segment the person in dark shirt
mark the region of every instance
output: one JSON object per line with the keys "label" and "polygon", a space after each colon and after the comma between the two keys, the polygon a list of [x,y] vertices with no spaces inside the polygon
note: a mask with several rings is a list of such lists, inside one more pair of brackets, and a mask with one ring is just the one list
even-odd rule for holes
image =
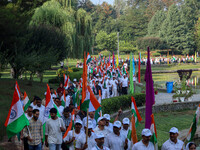
{"label": "person in dark shirt", "polygon": [[64,89],[65,91],[63,84],[64,83],[60,83],[58,90],[57,88],[57,93],[58,95],[61,94],[63,95]]}

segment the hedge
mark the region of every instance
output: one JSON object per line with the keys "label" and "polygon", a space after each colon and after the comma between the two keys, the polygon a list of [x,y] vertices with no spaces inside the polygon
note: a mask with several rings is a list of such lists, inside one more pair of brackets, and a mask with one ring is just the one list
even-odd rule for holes
{"label": "hedge", "polygon": [[120,96],[107,99],[102,100],[102,104],[101,102],[102,108],[102,112],[105,113],[106,113],[110,114],[116,112],[121,108],[123,110],[132,108],[131,107],[131,97],[132,95],[135,99],[137,107],[143,106],[145,102],[145,94],[143,93],[137,93],[139,94],[128,95],[124,95]]}

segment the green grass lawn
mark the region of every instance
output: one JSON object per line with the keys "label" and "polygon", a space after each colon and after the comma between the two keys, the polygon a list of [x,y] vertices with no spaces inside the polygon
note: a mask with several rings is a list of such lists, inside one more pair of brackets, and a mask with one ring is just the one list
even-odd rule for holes
{"label": "green grass lawn", "polygon": [[[10,107],[13,96],[15,83],[15,80],[11,79],[0,79],[0,111],[1,109],[0,118],[0,140],[5,136],[6,132],[4,124]],[[19,87],[21,92],[27,91],[26,92],[30,100],[32,100],[34,95],[36,95],[40,97],[42,100],[44,97],[44,92],[46,91],[47,87],[46,88],[46,83],[34,82],[33,81],[32,85],[33,86],[29,85],[29,81],[23,80],[18,80]],[[50,84],[50,87],[57,89],[58,85],[54,85]]]}

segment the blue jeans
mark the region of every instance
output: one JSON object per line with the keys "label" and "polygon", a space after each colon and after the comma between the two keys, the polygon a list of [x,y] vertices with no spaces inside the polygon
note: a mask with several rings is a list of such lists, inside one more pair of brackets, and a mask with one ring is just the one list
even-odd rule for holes
{"label": "blue jeans", "polygon": [[55,144],[51,143],[50,145],[49,143],[49,150],[61,150],[61,144]]}
{"label": "blue jeans", "polygon": [[29,145],[29,150],[42,150],[42,144],[41,143],[37,145]]}

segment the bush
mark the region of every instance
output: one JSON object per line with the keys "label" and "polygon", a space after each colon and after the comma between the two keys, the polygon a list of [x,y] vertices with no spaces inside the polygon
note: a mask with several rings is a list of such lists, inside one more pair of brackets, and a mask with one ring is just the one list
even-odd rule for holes
{"label": "bush", "polygon": [[135,98],[137,107],[143,106],[143,105],[145,102],[145,94],[141,93],[137,94],[131,95],[125,95],[111,98],[102,100],[101,106],[102,104],[102,109],[103,113],[107,113],[110,114],[116,112],[121,108],[123,109],[121,110],[130,109],[131,105],[131,96],[133,96]]}
{"label": "bush", "polygon": [[83,70],[82,68],[72,68],[73,72],[77,72]]}
{"label": "bush", "polygon": [[74,72],[69,73],[69,77],[72,82],[75,77],[78,81],[82,76],[83,72],[83,71],[84,70],[78,70],[80,71]]}
{"label": "bush", "polygon": [[99,53],[104,56],[109,57],[109,54],[111,57],[112,53],[110,51],[106,50],[102,51]]}
{"label": "bush", "polygon": [[156,52],[157,53],[152,53],[152,56],[157,57],[161,55],[160,53]]}

